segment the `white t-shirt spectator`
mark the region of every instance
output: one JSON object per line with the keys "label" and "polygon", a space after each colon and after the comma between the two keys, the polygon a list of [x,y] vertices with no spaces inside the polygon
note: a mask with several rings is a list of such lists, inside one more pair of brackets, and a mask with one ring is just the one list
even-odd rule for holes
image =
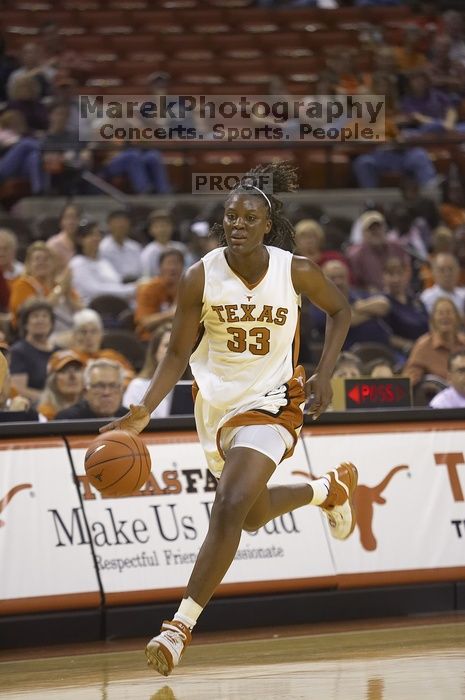
{"label": "white t-shirt spectator", "polygon": [[99,247],[100,257],[103,259],[108,260],[119,274],[122,279],[136,280],[142,276],[142,264],[141,260],[142,246],[137,242],[131,239],[127,239],[120,245],[112,236],[108,234],[102,240]]}
{"label": "white t-shirt spectator", "polygon": [[135,298],[136,284],[130,283],[123,283],[120,275],[108,261],[100,258],[94,259],[81,255],[76,255],[70,262],[69,266],[73,275],[73,285],[76,290],[84,302],[88,304],[97,296],[105,294],[113,295],[127,300],[131,303]]}
{"label": "white t-shirt spectator", "polygon": [[180,250],[184,254],[185,268],[191,263],[188,259],[188,251],[185,245],[176,241],[171,241],[167,244],[162,244],[157,241],[152,241],[143,249],[141,257],[142,259],[142,273],[144,277],[156,277],[159,273],[159,261],[161,254],[167,250],[174,249]]}

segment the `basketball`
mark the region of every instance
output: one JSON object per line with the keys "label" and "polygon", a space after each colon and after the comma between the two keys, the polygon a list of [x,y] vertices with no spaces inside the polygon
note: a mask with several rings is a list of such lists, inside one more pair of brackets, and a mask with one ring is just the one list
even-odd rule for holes
{"label": "basketball", "polygon": [[103,433],[93,441],[86,452],[85,461],[85,470],[91,484],[105,496],[121,497],[130,495],[139,490],[148,479],[151,469],[151,462],[149,453],[145,444],[139,435],[121,430],[114,430]]}

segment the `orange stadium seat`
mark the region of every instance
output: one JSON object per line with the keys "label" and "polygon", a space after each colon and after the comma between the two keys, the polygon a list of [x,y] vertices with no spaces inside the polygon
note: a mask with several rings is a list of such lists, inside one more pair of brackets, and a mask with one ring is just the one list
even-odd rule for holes
{"label": "orange stadium seat", "polygon": [[269,34],[261,34],[256,36],[255,40],[259,46],[266,50],[272,51],[279,46],[280,47],[295,47],[296,45],[309,47],[309,39],[310,35],[303,32],[299,33],[285,32],[280,32],[277,34],[273,33]]}
{"label": "orange stadium seat", "polygon": [[220,59],[215,64],[216,69],[224,75],[234,80],[238,73],[248,74],[247,73],[253,74],[266,72],[269,67],[268,61],[264,58],[259,58],[257,59],[245,59],[240,61],[233,59]]}
{"label": "orange stadium seat", "polygon": [[206,42],[205,38],[199,35],[190,35],[184,36],[166,34],[156,37],[163,49],[175,51],[194,49],[198,49],[213,48],[210,41]]}
{"label": "orange stadium seat", "polygon": [[89,10],[79,15],[79,20],[82,25],[90,29],[111,26],[122,26],[128,24],[128,19],[124,11],[110,10]]}

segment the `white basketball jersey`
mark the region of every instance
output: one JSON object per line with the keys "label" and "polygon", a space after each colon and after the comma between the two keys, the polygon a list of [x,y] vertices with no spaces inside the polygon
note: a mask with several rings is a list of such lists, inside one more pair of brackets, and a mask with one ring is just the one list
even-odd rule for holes
{"label": "white basketball jersey", "polygon": [[191,368],[204,401],[217,408],[231,410],[252,403],[288,381],[293,375],[299,321],[300,299],[293,286],[291,275],[292,254],[272,246],[267,246],[269,265],[264,277],[255,285],[249,285],[230,268],[225,256],[225,248],[214,249],[203,258],[205,280],[201,320],[203,334],[190,359]]}

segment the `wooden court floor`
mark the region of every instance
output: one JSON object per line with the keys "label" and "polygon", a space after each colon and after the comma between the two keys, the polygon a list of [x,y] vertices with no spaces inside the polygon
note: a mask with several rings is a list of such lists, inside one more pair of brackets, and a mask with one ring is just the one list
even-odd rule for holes
{"label": "wooden court floor", "polygon": [[146,666],[143,651],[145,640],[83,645],[72,647],[0,652],[0,698],[10,700],[28,698],[35,700],[232,700],[291,700],[295,699],[322,700],[465,700],[465,614],[441,617],[319,625],[206,635],[199,632],[180,665],[169,678],[160,677]]}

